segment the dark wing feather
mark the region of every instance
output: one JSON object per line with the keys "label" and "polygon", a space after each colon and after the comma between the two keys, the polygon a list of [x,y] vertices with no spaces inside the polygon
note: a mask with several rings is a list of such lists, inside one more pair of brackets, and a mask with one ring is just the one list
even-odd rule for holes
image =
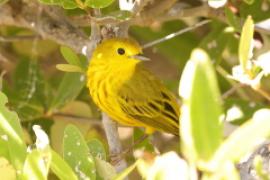
{"label": "dark wing feather", "polygon": [[118,101],[122,110],[132,119],[139,121],[147,126],[152,127],[156,129],[178,135],[179,107],[174,98],[171,94],[158,79],[149,72],[139,65],[135,70],[134,75],[130,80],[123,84],[119,90]]}

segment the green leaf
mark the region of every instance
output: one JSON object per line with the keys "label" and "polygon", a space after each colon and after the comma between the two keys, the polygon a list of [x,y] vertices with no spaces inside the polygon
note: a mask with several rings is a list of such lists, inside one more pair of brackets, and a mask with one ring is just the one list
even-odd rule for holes
{"label": "green leaf", "polygon": [[252,45],[254,29],[254,24],[251,16],[248,16],[246,20],[242,29],[241,38],[240,36],[239,52],[238,52],[240,64],[244,72],[248,72],[247,66],[248,62],[248,60],[252,57],[250,57],[252,53],[251,53],[253,49]]}
{"label": "green leaf", "polygon": [[211,169],[215,170],[217,168],[221,167],[225,162],[230,161],[237,162],[248,153],[258,146],[262,139],[267,138],[270,134],[270,110],[268,109],[261,109],[255,113],[252,119],[241,126],[230,135],[222,144],[216,152],[213,158],[210,162],[209,164]]}
{"label": "green leaf", "polygon": [[179,93],[183,100],[181,120],[180,121],[180,136],[182,140],[181,142],[184,153],[191,162],[199,160],[205,161],[210,159],[220,144],[222,139],[222,126],[219,120],[222,112],[219,90],[218,87],[215,73],[211,62],[207,54],[202,49],[195,49],[192,53],[189,61],[184,69],[180,82]]}
{"label": "green leaf", "polygon": [[66,64],[57,64],[56,67],[58,70],[66,72],[73,72],[84,73],[84,70],[80,68],[80,67],[76,65]]}
{"label": "green leaf", "polygon": [[51,169],[54,173],[60,180],[75,180],[79,179],[77,177],[71,168],[55,151],[51,150],[52,158],[50,169],[51,167]]}
{"label": "green leaf", "polygon": [[116,175],[116,171],[114,167],[109,163],[99,158],[95,158],[95,162],[98,175],[102,178],[101,179],[107,180],[114,179],[114,178]]}
{"label": "green leaf", "polygon": [[48,86],[45,81],[42,73],[38,65],[37,61],[28,59],[22,59],[18,64],[16,68],[15,74],[13,79],[14,81],[14,90],[13,95],[9,96],[11,105],[15,110],[18,114],[21,120],[28,120],[40,117],[44,114],[45,108],[47,108],[49,103],[49,99],[47,97],[49,90]]}
{"label": "green leaf", "polygon": [[8,146],[8,142],[5,140],[4,139],[8,136],[1,135],[4,134],[4,133],[0,131],[0,135],[2,136],[0,140],[0,148],[1,146],[0,151],[0,157],[4,157],[6,159],[10,161],[9,152]]}
{"label": "green leaf", "polygon": [[48,172],[48,168],[50,164],[51,160],[50,155],[50,151],[48,154],[44,154],[44,152],[40,150],[36,149],[32,150],[27,156],[24,166],[23,171],[23,179],[27,180],[30,179],[46,180],[47,178]]}
{"label": "green leaf", "polygon": [[66,73],[61,82],[58,88],[57,93],[55,97],[52,102],[50,109],[50,112],[57,110],[69,102],[73,100],[77,97],[84,86],[85,84],[85,76],[80,73]]}
{"label": "green leaf", "polygon": [[70,48],[65,46],[61,46],[60,49],[61,53],[65,59],[69,64],[77,66],[81,66],[80,60],[76,53]]}
{"label": "green leaf", "polygon": [[114,0],[86,0],[85,3],[86,6],[93,8],[104,8],[108,6],[114,2]]}
{"label": "green leaf", "polygon": [[90,153],[89,154],[89,149],[80,132],[74,125],[69,125],[65,128],[64,135],[63,147],[64,153],[64,158],[66,162],[70,165],[80,179],[90,178],[92,180],[96,179],[96,171],[94,159]]}
{"label": "green leaf", "polygon": [[22,138],[23,137],[23,133],[21,125],[18,117],[16,113],[9,111],[5,105],[7,102],[7,98],[1,91],[0,94],[0,133],[4,134],[0,134],[2,138],[7,140],[9,155],[11,162],[16,169],[18,170],[22,170],[25,158],[26,158],[26,146]]}
{"label": "green leaf", "polygon": [[240,31],[240,20],[227,6],[225,9],[225,14],[229,24],[231,25],[229,26],[232,26],[236,31]]}
{"label": "green leaf", "polygon": [[90,153],[93,157],[96,157],[102,160],[106,160],[106,151],[104,145],[103,146],[102,142],[97,139],[93,138],[94,139],[89,140],[87,143]]}

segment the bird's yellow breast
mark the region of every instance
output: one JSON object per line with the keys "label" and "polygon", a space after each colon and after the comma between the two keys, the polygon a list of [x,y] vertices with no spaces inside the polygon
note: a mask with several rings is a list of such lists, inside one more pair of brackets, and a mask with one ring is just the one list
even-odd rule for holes
{"label": "bird's yellow breast", "polygon": [[88,79],[87,83],[88,89],[89,87],[90,94],[93,100],[102,111],[107,113],[113,119],[124,125],[133,126],[144,126],[141,122],[134,120],[130,119],[123,111],[119,105],[117,95],[120,88],[121,90],[121,85],[128,81],[128,80],[132,78],[134,69],[130,68],[128,70],[116,64],[108,64],[96,63],[95,61],[91,61],[89,66],[87,74]]}

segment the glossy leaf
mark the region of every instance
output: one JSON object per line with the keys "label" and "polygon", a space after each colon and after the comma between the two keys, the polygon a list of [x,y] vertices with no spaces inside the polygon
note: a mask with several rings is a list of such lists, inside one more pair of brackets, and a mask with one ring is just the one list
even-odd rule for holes
{"label": "glossy leaf", "polygon": [[66,64],[57,64],[56,67],[58,70],[66,72],[73,72],[84,73],[84,70],[80,68],[80,67],[76,65]]}
{"label": "glossy leaf", "polygon": [[85,76],[80,73],[66,73],[63,78],[58,88],[57,93],[54,99],[50,108],[50,112],[54,111],[62,107],[69,102],[75,99],[78,95],[84,86],[85,84]]}
{"label": "glossy leaf", "polygon": [[71,167],[80,179],[90,178],[91,180],[96,178],[96,171],[94,159],[90,153],[89,154],[89,149],[80,132],[74,125],[68,125],[65,130],[64,135],[63,146],[64,158],[65,160]]}
{"label": "glossy leaf", "polygon": [[114,179],[114,178],[116,175],[116,171],[114,167],[114,166],[107,162],[101,159],[97,158],[95,158],[95,161],[97,172],[100,178],[105,180],[106,179]]}
{"label": "glossy leaf", "polygon": [[210,159],[220,144],[222,139],[222,126],[220,123],[219,119],[222,112],[219,90],[217,84],[216,76],[210,60],[207,54],[203,50],[195,49],[192,53],[189,61],[184,69],[180,82],[179,93],[183,100],[181,120],[180,121],[180,132],[181,142],[184,153],[191,162],[197,161],[206,161]]}
{"label": "glossy leaf", "polygon": [[79,179],[77,177],[71,168],[55,151],[51,150],[52,158],[50,169],[51,167],[51,169],[57,177],[61,180],[75,180]]}
{"label": "glossy leaf", "polygon": [[90,140],[87,143],[90,153],[93,157],[96,157],[102,160],[106,160],[106,151],[104,146],[101,141],[97,140],[99,139],[94,139],[94,138]]}
{"label": "glossy leaf", "polygon": [[77,66],[81,66],[80,60],[76,53],[70,48],[69,47],[61,46],[60,50],[62,55],[63,55],[64,58],[69,64]]}
{"label": "glossy leaf", "polygon": [[240,64],[244,72],[245,72],[249,71],[247,69],[248,60],[251,58],[253,47],[253,41],[254,25],[253,21],[251,17],[252,16],[248,16],[246,20],[242,29],[241,37],[240,38],[239,50],[238,55],[239,53],[239,58]]}
{"label": "glossy leaf", "polygon": [[13,166],[18,170],[22,170],[23,165],[26,157],[26,146],[22,138],[23,137],[23,133],[21,125],[18,117],[16,113],[9,111],[5,105],[7,102],[7,98],[1,91],[0,93],[0,130],[2,139],[5,139],[7,142],[8,150],[10,159]]}
{"label": "glossy leaf", "polygon": [[45,155],[43,151],[36,149],[35,149],[28,154],[24,165],[23,172],[23,179],[27,180],[30,179],[46,180],[47,178],[48,173],[47,168],[50,164],[50,161],[51,159],[47,157],[50,156],[50,153],[49,153]]}

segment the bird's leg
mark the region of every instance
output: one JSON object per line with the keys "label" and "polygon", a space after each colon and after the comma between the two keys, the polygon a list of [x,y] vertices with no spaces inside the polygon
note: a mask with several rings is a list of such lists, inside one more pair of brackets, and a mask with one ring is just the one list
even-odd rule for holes
{"label": "bird's leg", "polygon": [[129,147],[122,151],[121,153],[109,156],[111,157],[111,162],[113,165],[116,164],[128,154],[134,149],[134,147],[141,143],[148,137],[150,136],[147,134],[145,134],[142,136],[133,143],[132,146]]}

